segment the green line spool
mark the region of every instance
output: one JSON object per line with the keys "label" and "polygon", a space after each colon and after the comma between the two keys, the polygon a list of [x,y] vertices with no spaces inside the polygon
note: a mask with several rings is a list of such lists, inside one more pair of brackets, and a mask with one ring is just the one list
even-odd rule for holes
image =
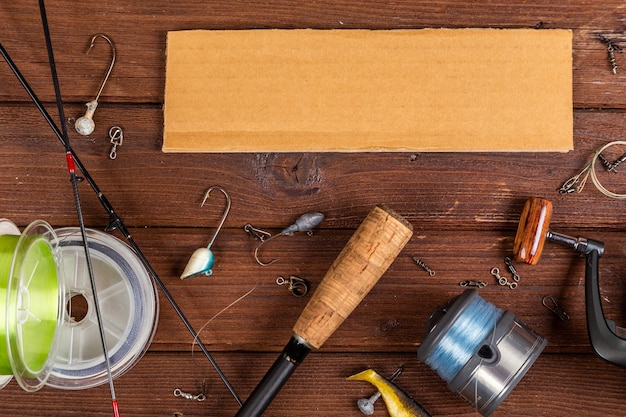
{"label": "green line spool", "polygon": [[13,223],[7,220],[0,220],[0,376],[0,385],[4,386],[13,376],[21,387],[27,391],[36,391],[45,384],[53,367],[59,345],[60,334],[57,330],[64,319],[65,292],[60,259],[57,245],[51,242],[58,240],[50,225],[44,221],[39,220],[30,224],[21,235]]}

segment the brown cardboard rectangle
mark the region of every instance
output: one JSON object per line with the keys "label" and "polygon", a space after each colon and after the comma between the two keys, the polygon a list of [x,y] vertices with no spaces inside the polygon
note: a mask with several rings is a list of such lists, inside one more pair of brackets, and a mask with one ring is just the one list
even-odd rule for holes
{"label": "brown cardboard rectangle", "polygon": [[498,29],[425,29],[419,30],[314,30],[177,31],[168,33],[163,152],[407,151],[566,151],[573,148],[572,63],[572,34],[570,30]]}

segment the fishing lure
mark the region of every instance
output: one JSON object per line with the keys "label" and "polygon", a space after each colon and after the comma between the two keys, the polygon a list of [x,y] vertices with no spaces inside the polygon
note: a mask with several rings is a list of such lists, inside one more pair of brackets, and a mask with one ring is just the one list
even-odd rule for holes
{"label": "fishing lure", "polygon": [[231,200],[228,194],[222,187],[216,186],[212,186],[206,191],[201,207],[204,205],[212,190],[217,189],[221,191],[226,198],[227,205],[216,230],[207,247],[199,248],[193,253],[184,270],[180,278],[182,280],[202,274],[207,276],[211,276],[213,272],[212,267],[214,263],[215,257],[211,249],[212,245],[221,229],[229,212],[231,204]]}
{"label": "fishing lure", "polygon": [[431,417],[427,411],[405,392],[396,385],[380,375],[372,369],[368,369],[357,374],[351,376],[346,379],[351,380],[359,380],[368,382],[375,386],[381,394],[387,408],[388,412],[391,417]]}
{"label": "fishing lure", "polygon": [[[279,236],[292,236],[296,232],[301,232],[312,233],[312,229],[319,225],[324,219],[324,214],[317,212],[309,212],[311,213],[306,213],[301,216],[291,225],[284,229],[279,233],[266,238],[263,235],[268,233],[248,225],[243,228],[250,233],[255,232],[260,236],[261,243],[255,248],[254,255],[255,259],[260,266],[267,266],[273,264],[278,259],[274,259],[266,263],[259,258],[259,250],[265,243]],[[259,232],[264,233],[259,235]]]}

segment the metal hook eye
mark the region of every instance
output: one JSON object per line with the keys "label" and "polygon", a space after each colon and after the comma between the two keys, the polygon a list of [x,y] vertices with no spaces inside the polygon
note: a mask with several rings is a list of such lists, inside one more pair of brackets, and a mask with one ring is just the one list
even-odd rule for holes
{"label": "metal hook eye", "polygon": [[96,95],[95,99],[85,104],[87,108],[85,115],[77,119],[74,125],[76,131],[80,134],[85,136],[93,133],[95,126],[93,119],[93,115],[98,105],[98,101],[104,87],[108,80],[114,66],[116,57],[116,53],[114,44],[108,36],[98,33],[93,36],[85,54],[88,54],[94,46],[97,38],[100,37],[104,39],[109,43],[112,52],[110,64],[104,78]]}

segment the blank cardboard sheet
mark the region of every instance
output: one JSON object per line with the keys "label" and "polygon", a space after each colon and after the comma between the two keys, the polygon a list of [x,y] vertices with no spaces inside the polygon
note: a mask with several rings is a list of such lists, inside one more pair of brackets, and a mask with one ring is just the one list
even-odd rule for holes
{"label": "blank cardboard sheet", "polygon": [[570,30],[498,29],[425,29],[421,30],[200,30],[168,32],[167,48],[163,152],[408,151],[566,151],[573,148],[572,63],[572,34]]}

